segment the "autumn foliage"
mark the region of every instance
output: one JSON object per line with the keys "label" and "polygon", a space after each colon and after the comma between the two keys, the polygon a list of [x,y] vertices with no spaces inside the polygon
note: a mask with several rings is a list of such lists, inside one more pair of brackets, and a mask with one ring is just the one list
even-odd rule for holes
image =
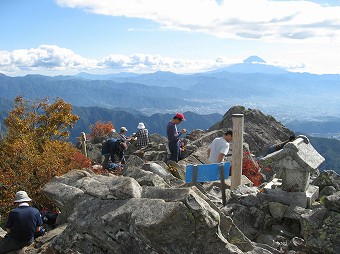
{"label": "autumn foliage", "polygon": [[41,193],[41,188],[54,176],[61,175],[73,169],[79,169],[91,166],[91,161],[80,153],[72,144],[66,141],[69,136],[69,129],[75,124],[79,117],[72,114],[72,106],[62,100],[57,98],[50,104],[47,99],[39,100],[32,102],[25,100],[21,97],[16,97],[14,108],[5,120],[5,122],[7,132],[4,140],[0,140],[0,213],[5,216],[12,207],[15,192],[21,190],[25,190],[34,201],[34,205],[38,207],[49,207],[49,202]]}
{"label": "autumn foliage", "polygon": [[114,128],[114,125],[110,121],[106,123],[101,121],[97,121],[95,124],[90,126],[90,139],[93,140],[97,138],[105,137],[106,136],[110,134]]}
{"label": "autumn foliage", "polygon": [[254,185],[255,186],[259,186],[261,185],[263,181],[263,177],[260,172],[260,167],[257,161],[254,159],[249,151],[244,151],[243,154],[242,170],[242,174],[246,176]]}

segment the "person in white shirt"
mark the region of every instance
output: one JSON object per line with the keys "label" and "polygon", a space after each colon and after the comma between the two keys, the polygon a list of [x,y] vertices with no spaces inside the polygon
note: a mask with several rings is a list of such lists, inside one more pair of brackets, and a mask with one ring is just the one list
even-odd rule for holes
{"label": "person in white shirt", "polygon": [[229,142],[231,142],[233,133],[230,129],[228,131],[224,133],[223,137],[215,138],[210,145],[207,151],[208,159],[209,163],[218,163],[223,162],[224,158],[228,153],[230,145]]}

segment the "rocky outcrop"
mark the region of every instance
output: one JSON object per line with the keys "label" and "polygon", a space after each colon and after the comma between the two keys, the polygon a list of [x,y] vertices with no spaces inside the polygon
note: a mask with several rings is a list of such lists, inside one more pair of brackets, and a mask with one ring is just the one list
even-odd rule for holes
{"label": "rocky outcrop", "polygon": [[280,122],[276,121],[274,117],[267,115],[265,115],[260,111],[256,109],[247,109],[242,106],[234,106],[227,111],[222,120],[211,127],[208,131],[219,130],[223,130],[232,129],[232,114],[244,114],[244,140],[249,146],[251,152],[259,157],[266,147],[271,144],[276,144],[288,139],[293,133],[282,124]]}
{"label": "rocky outcrop", "polygon": [[[69,214],[66,229],[49,245],[58,251],[77,251],[81,253],[168,253],[259,253],[260,248],[250,241],[235,225],[231,219],[222,213],[195,187],[187,188],[161,188],[157,186],[139,185],[134,178],[122,176],[102,176],[84,171],[73,171],[61,177],[56,177],[44,187],[44,193],[59,205],[62,213]],[[65,202],[65,193],[67,193],[67,202]],[[77,197],[76,203],[71,201]],[[165,173],[163,177],[168,177]]]}
{"label": "rocky outcrop", "polygon": [[[272,157],[279,166],[273,170],[273,176],[287,166],[283,161],[288,160],[290,165],[295,165],[307,172],[315,172],[312,177],[308,174],[306,185],[311,187],[313,191],[312,195],[299,189],[295,192],[277,191],[284,181],[277,178],[258,187],[252,186],[251,182],[243,176],[241,187],[231,190],[228,180],[226,192],[227,204],[223,206],[221,200],[222,193],[219,182],[202,183],[195,186],[180,179],[186,164],[198,164],[206,162],[206,150],[211,141],[222,134],[231,124],[231,116],[235,113],[245,114],[245,140],[253,153],[259,154],[262,147],[287,139],[291,132],[271,117],[263,115],[260,111],[237,107],[233,107],[227,112],[222,120],[207,131],[195,130],[182,139],[186,149],[183,153],[183,159],[178,163],[167,163],[167,139],[156,134],[150,135],[150,143],[146,148],[138,149],[131,144],[126,154],[127,162],[121,175],[116,175],[105,172],[105,175],[95,174],[90,170],[74,170],[62,176],[53,178],[43,189],[44,194],[56,204],[61,211],[56,229],[49,231],[47,235],[37,239],[31,246],[24,248],[22,253],[84,253],[151,253],[287,253],[293,254],[308,253],[339,253],[339,224],[340,176],[333,171],[322,172],[319,176],[317,168],[321,159],[314,160],[305,156],[312,148],[307,144],[299,141]],[[89,154],[96,162],[100,162],[101,143],[88,145]]]}

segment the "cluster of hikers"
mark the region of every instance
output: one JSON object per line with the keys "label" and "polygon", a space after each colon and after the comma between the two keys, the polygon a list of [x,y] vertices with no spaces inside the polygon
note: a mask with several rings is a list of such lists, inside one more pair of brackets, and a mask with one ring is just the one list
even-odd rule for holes
{"label": "cluster of hikers", "polygon": [[[125,135],[128,131],[126,127],[121,127],[119,133],[113,132],[112,137],[105,141],[102,146],[102,155],[105,156],[101,166],[105,169],[114,170],[122,167],[125,162],[124,154],[128,147],[131,144],[138,148],[147,147],[149,142],[149,134],[147,129],[144,123],[140,122],[137,127],[138,131],[130,136]],[[180,137],[188,131],[185,128],[178,132],[177,125],[184,121],[185,121],[184,115],[182,113],[178,113],[168,122],[167,127],[168,147],[170,152],[170,156],[169,160],[173,161],[178,162],[181,157],[181,151],[183,150],[183,146],[180,141]]]}
{"label": "cluster of hikers", "polygon": [[[137,127],[138,131],[130,136],[125,135],[128,131],[126,127],[121,127],[119,133],[114,133],[112,137],[102,144],[102,155],[104,156],[104,160],[102,164],[103,168],[108,169],[114,169],[122,166],[125,162],[124,154],[130,144],[133,144],[135,147],[140,148],[147,147],[149,142],[149,133],[144,123],[140,122]],[[184,128],[179,130],[177,126],[186,120],[183,113],[177,113],[167,124],[166,130],[168,141],[168,146],[170,154],[169,159],[177,163],[182,157],[181,154],[183,150],[183,145],[180,139],[188,131]],[[207,150],[208,162],[211,163],[218,163],[223,162],[230,149],[230,143],[233,139],[233,130],[227,130],[222,137],[217,137],[212,141]],[[265,150],[263,156],[270,154],[283,148],[284,145],[294,140],[296,136],[292,135],[289,139],[281,143],[268,146]]]}
{"label": "cluster of hikers", "polygon": [[105,141],[102,146],[102,155],[104,156],[104,160],[102,163],[102,167],[106,169],[114,170],[122,167],[122,164],[125,164],[125,160],[124,155],[129,145],[133,144],[135,147],[140,148],[147,147],[149,143],[149,133],[147,128],[146,128],[144,123],[140,122],[137,127],[137,132],[132,134],[131,136],[127,136],[126,134],[128,131],[126,127],[121,127],[119,133],[117,133],[113,129],[112,137]]}

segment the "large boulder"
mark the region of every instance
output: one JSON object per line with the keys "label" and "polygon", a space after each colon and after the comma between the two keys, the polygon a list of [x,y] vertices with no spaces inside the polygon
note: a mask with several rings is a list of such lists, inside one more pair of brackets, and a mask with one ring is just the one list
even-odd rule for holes
{"label": "large boulder", "polygon": [[243,253],[243,251],[255,251],[255,247],[225,215],[221,215],[216,207],[194,187],[181,189],[171,188],[145,187],[145,191],[134,178],[119,176],[102,176],[87,174],[81,171],[73,171],[63,176],[55,178],[42,189],[46,195],[53,198],[57,205],[61,205],[62,212],[69,214],[67,228],[50,244],[58,251],[70,250],[82,253],[198,253]]}

